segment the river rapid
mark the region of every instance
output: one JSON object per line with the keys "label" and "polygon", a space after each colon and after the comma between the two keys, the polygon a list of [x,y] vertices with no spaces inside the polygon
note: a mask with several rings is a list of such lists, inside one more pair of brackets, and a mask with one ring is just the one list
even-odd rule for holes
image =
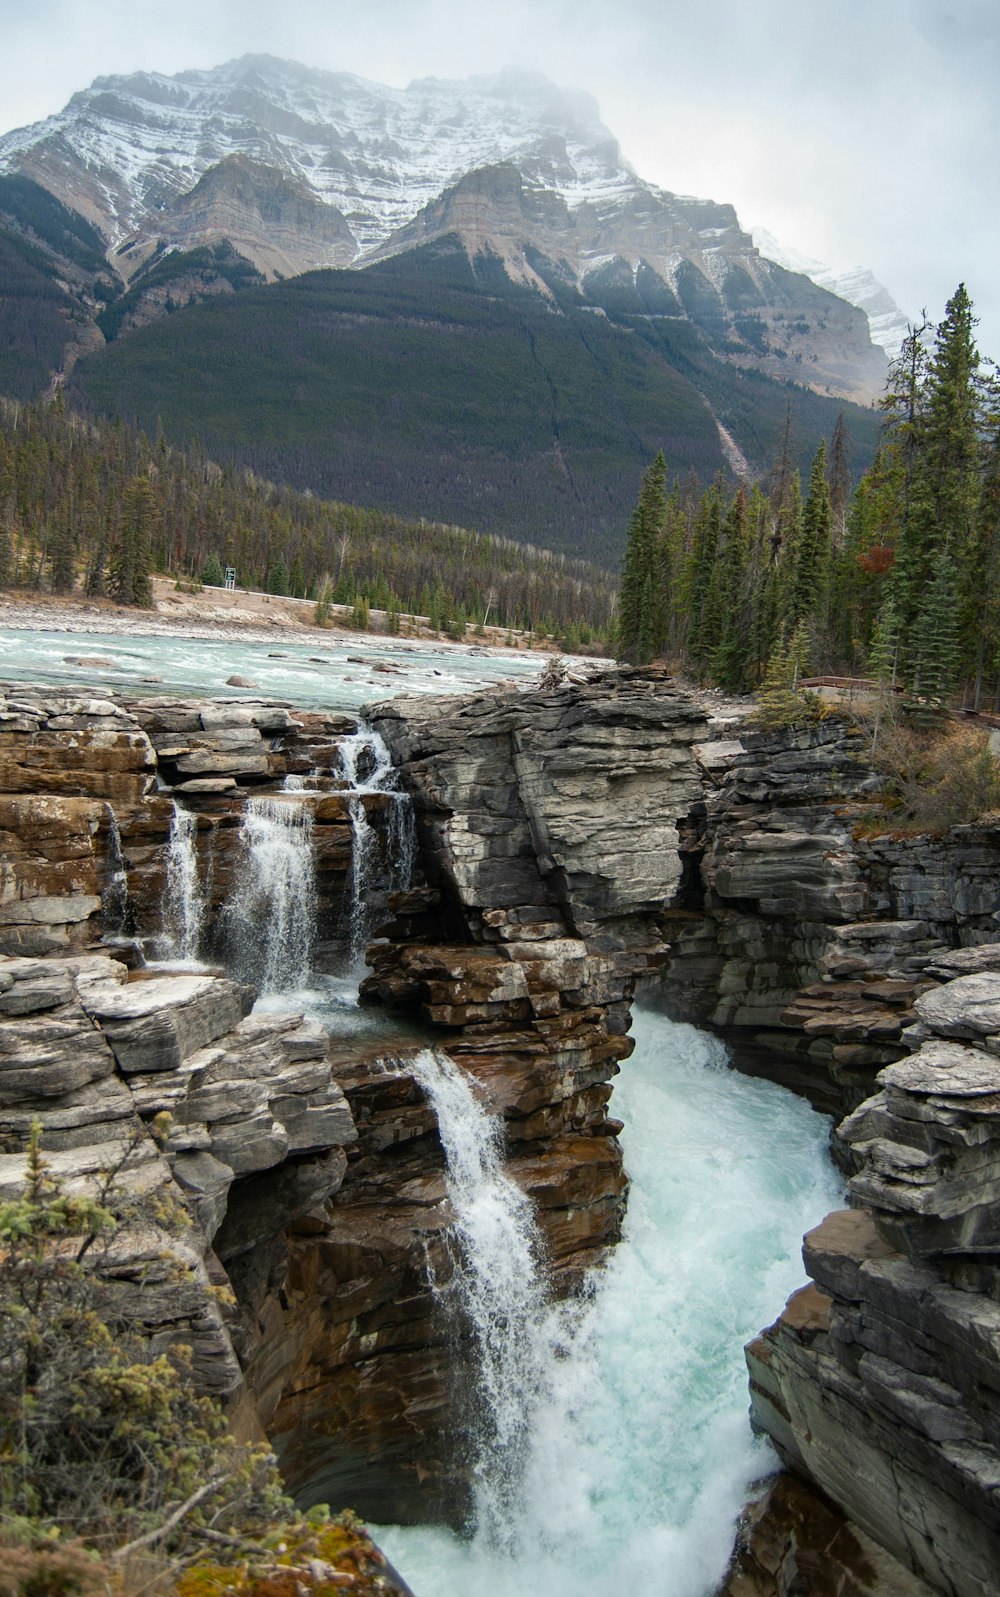
{"label": "river rapid", "polygon": [[[506,1377],[507,1391],[481,1393],[481,1413],[469,1423],[481,1432],[473,1520],[464,1536],[431,1527],[380,1527],[377,1534],[388,1555],[422,1597],[707,1597],[722,1578],[731,1549],[735,1521],[755,1479],[775,1468],[774,1454],[750,1435],[743,1344],[773,1317],[775,1305],[803,1282],[801,1234],[842,1200],[840,1182],[827,1156],[828,1122],[784,1089],[731,1071],[719,1041],[641,1010],[635,1020],[636,1051],[616,1082],[612,1109],[625,1123],[622,1140],[631,1187],[623,1242],[599,1272],[584,1303],[569,1309],[546,1305],[524,1255],[508,1313],[486,1305],[518,1351],[515,1360],[492,1362]],[[523,1244],[524,1205],[497,1190],[477,1195],[468,1188],[473,1118],[488,1119],[472,1097],[431,1089],[442,1125],[468,1278],[476,1278],[476,1248],[498,1246],[496,1210],[509,1207],[514,1239],[500,1245],[511,1255]],[[469,1214],[476,1201],[487,1205],[487,1219]],[[495,1180],[483,1156],[484,1179]]]}

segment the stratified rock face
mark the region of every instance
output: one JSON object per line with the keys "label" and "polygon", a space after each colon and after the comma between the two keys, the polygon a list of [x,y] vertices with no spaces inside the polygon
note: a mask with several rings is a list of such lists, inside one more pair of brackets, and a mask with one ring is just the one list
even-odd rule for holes
{"label": "stratified rock face", "polygon": [[[986,1597],[996,1591],[1000,1557],[1000,1221],[1000,977],[994,969],[962,975],[916,999],[919,1022],[906,1033],[912,1054],[880,1072],[881,1089],[839,1128],[859,1167],[850,1184],[853,1209],[831,1216],[805,1238],[804,1263],[815,1284],[794,1295],[778,1322],[748,1348],[754,1421],[771,1436],[787,1465],[812,1480],[883,1546],[947,1597]],[[950,957],[965,963],[996,963],[995,950],[968,949]]]}
{"label": "stratified rock face", "polygon": [[677,822],[700,796],[700,780],[691,749],[706,734],[702,712],[670,679],[650,672],[624,670],[588,683],[571,683],[525,694],[481,695],[466,701],[437,701],[433,717],[421,701],[398,699],[374,711],[374,723],[392,750],[414,802],[430,883],[443,889],[473,941],[508,943],[571,934],[612,950],[661,943],[653,917],[674,894],[681,875]]}
{"label": "stratified rock face", "polygon": [[[193,250],[225,240],[269,277],[293,275],[319,267],[349,267],[357,253],[357,245],[342,211],[318,199],[312,188],[295,176],[235,153],[206,170],[192,189],[147,220],[116,258],[120,269],[132,274],[165,238],[177,249]],[[177,283],[172,281],[169,291],[177,304]]]}
{"label": "stratified rock face", "polygon": [[[342,944],[351,900],[352,829],[338,754],[338,739],[357,730],[355,718],[339,714],[291,713],[286,705],[247,700],[203,702],[171,699],[86,698],[63,689],[10,689],[0,694],[0,953],[34,955],[86,948],[103,936],[134,937],[162,953],[170,951],[170,929],[165,923],[170,836],[177,806],[195,817],[194,854],[206,908],[206,951],[220,943],[219,914],[231,899],[242,867],[242,828],[248,797],[280,791],[288,775],[309,781],[310,795],[288,800],[307,809],[311,819],[319,943]],[[378,828],[386,800],[376,793],[360,800]]]}
{"label": "stratified rock face", "polygon": [[[149,1218],[130,1221],[116,1237],[112,1256],[100,1266],[113,1278],[119,1308],[158,1349],[179,1342],[191,1346],[193,1375],[201,1388],[235,1400],[245,1386],[226,1318],[210,1288],[226,1282],[212,1243],[223,1222],[250,1242],[281,1235],[290,1221],[340,1187],[346,1165],[344,1148],[356,1139],[350,1110],[333,1080],[325,1032],[293,1015],[246,1018],[254,993],[220,977],[174,975],[128,980],[124,965],[99,953],[39,959],[0,957],[0,1191],[6,1198],[19,1189],[24,1180],[24,1155],[33,1122],[40,1122],[46,1162],[70,1191],[85,1189],[120,1164],[119,1183],[141,1202]],[[190,1230],[179,1229],[166,1218],[164,1200],[193,1217]],[[172,1116],[169,1131],[156,1141],[146,1129],[165,1110]],[[254,1177],[281,1168],[284,1181],[262,1193]]]}
{"label": "stratified rock face", "polygon": [[684,828],[688,857],[700,862],[699,887],[663,923],[672,951],[663,982],[673,1014],[721,1030],[742,1068],[771,1076],[805,1095],[827,1112],[844,1114],[870,1094],[877,1070],[905,1054],[904,1033],[921,993],[954,971],[940,961],[958,957],[955,944],[975,944],[997,936],[1000,830],[990,825],[958,827],[944,837],[867,837],[864,831],[880,781],[868,765],[863,736],[841,721],[778,734],[744,730],[739,738],[710,742],[698,751],[705,777],[705,800]]}
{"label": "stratified rock face", "polygon": [[784,1473],[772,1479],[746,1509],[740,1523],[732,1566],[716,1597],[886,1597],[933,1597],[933,1591],[831,1503],[800,1479]]}

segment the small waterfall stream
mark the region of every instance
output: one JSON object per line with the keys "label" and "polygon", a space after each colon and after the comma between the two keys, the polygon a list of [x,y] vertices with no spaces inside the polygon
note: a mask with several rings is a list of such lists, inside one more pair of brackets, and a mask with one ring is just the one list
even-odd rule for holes
{"label": "small waterfall stream", "polygon": [[128,881],[119,824],[113,808],[109,802],[106,806],[108,824],[107,851],[109,869],[102,899],[104,934],[107,939],[112,940],[122,937],[128,929],[129,915]]}
{"label": "small waterfall stream", "polygon": [[343,774],[347,784],[347,801],[352,830],[352,888],[349,927],[349,958],[352,970],[362,967],[365,947],[370,940],[381,905],[373,891],[379,860],[379,837],[368,818],[363,797],[373,794],[385,795],[389,803],[387,842],[390,892],[408,887],[414,863],[416,842],[413,809],[409,795],[400,788],[388,748],[378,732],[360,725],[357,733],[340,740],[339,751]]}
{"label": "small waterfall stream", "polygon": [[168,957],[177,960],[198,961],[206,912],[206,898],[200,879],[195,841],[197,834],[197,817],[174,799],[172,820],[168,841],[166,867],[166,888],[164,904],[164,928]]}
{"label": "small waterfall stream", "polygon": [[509,1540],[529,1444],[531,1415],[544,1387],[547,1357],[544,1329],[547,1295],[541,1259],[541,1243],[530,1202],[505,1171],[503,1117],[489,1114],[475,1094],[472,1078],[439,1050],[424,1050],[413,1060],[413,1072],[435,1111],[446,1158],[447,1188],[455,1216],[452,1232],[458,1255],[455,1273],[442,1295],[442,1305],[450,1311],[449,1297],[472,1333],[476,1393],[467,1431],[473,1467],[473,1528],[492,1545],[502,1548]]}
{"label": "small waterfall stream", "polygon": [[248,797],[243,814],[238,886],[225,910],[226,936],[235,969],[241,978],[256,984],[264,996],[307,987],[316,914],[315,871],[312,848],[312,812],[309,806],[291,796],[269,795]]}

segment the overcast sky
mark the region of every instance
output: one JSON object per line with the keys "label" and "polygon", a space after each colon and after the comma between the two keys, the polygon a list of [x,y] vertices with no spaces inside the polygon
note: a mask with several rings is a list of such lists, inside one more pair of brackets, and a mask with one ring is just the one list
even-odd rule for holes
{"label": "overcast sky", "polygon": [[0,131],[41,119],[101,73],[211,66],[249,51],[262,51],[400,86],[423,75],[458,77],[511,64],[536,67],[564,85],[588,89],[640,175],[669,189],[734,202],[743,221],[757,221],[787,244],[837,267],[868,265],[911,317],[925,306],[935,322],[960,279],[965,281],[980,316],[979,347],[1000,360],[1000,0],[590,0],[265,0],[0,0]]}

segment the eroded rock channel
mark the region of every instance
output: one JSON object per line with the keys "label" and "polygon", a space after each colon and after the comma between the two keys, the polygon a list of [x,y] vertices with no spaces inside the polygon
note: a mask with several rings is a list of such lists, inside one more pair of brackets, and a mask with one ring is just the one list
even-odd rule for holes
{"label": "eroded rock channel", "polygon": [[[506,1171],[534,1205],[551,1289],[569,1294],[619,1236],[626,1191],[610,1084],[629,1048],[630,1006],[637,984],[675,1015],[719,1031],[742,1069],[773,1076],[845,1121],[836,1143],[853,1204],[806,1239],[812,1286],[749,1351],[755,1417],[801,1484],[778,1490],[748,1523],[729,1590],[786,1593],[836,1543],[854,1548],[837,1591],[933,1590],[986,1597],[1000,1565],[1000,1288],[997,1283],[1000,1110],[1000,830],[968,827],[940,840],[859,837],[876,786],[854,735],[839,722],[779,736],[709,725],[700,706],[664,676],[624,670],[591,679],[456,700],[396,700],[371,712],[370,726],[272,704],[88,699],[48,690],[8,690],[0,714],[0,1015],[0,1182],[15,1186],[32,1118],[68,1180],[86,1179],[140,1128],[129,1177],[141,1194],[177,1191],[195,1220],[182,1245],[149,1223],[133,1228],[118,1267],[123,1304],[155,1342],[190,1342],[199,1383],[227,1398],[239,1430],[271,1436],[290,1484],[303,1501],[349,1501],[376,1520],[457,1516],[468,1493],[468,1461],[459,1445],[471,1352],[443,1326],[437,1299],[457,1267],[441,1143],[417,1055],[431,1045],[474,1081],[480,1100],[506,1122]],[[350,974],[360,929],[374,932],[361,997],[380,1025],[340,1032],[254,998],[267,977],[268,877],[247,900],[249,816],[271,823],[275,880],[308,850],[309,981]],[[184,1267],[183,1289],[157,1261],[168,1245]],[[141,1134],[163,1110],[173,1118],[165,1142]],[[197,892],[198,945],[183,941]]]}

